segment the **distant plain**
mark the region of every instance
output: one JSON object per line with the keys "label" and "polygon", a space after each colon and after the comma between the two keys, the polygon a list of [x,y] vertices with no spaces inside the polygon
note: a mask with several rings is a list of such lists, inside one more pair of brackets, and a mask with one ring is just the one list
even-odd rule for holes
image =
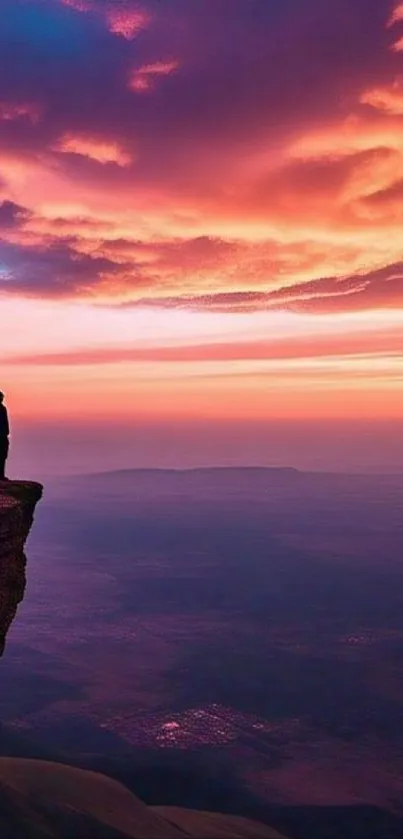
{"label": "distant plain", "polygon": [[394,836],[403,827],[403,476],[302,473],[291,469],[236,469],[175,471],[135,470],[49,481],[28,544],[27,593],[11,629],[1,667],[0,713],[2,722],[1,753],[52,758],[111,773],[150,803],[189,805],[250,814],[300,837],[341,836]]}

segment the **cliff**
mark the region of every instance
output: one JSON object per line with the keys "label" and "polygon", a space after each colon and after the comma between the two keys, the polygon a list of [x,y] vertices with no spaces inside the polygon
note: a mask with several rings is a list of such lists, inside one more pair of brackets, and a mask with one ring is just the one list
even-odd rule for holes
{"label": "cliff", "polygon": [[[187,810],[175,807],[149,807],[118,782],[99,774],[45,761],[0,757],[0,836],[4,839],[14,839],[18,836],[27,839],[67,839],[72,836],[82,839],[165,839],[177,837],[191,837],[223,839],[282,839],[278,833],[266,826],[238,817]],[[7,633],[25,589],[25,560],[24,546],[32,524],[36,505],[42,494],[42,488],[38,483],[15,481],[2,481],[0,485],[0,656],[3,651]]]}
{"label": "cliff", "polygon": [[23,598],[25,587],[25,572],[26,560],[24,552],[24,546],[32,524],[35,508],[42,495],[42,485],[33,482],[11,481],[0,481],[0,657],[3,653],[7,633],[16,613],[18,605]]}

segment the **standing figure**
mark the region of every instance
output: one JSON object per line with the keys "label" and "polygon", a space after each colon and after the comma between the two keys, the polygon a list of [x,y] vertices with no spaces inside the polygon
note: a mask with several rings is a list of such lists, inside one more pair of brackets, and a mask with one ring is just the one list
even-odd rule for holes
{"label": "standing figure", "polygon": [[8,455],[9,447],[9,425],[7,409],[3,403],[4,399],[4,394],[0,391],[0,480],[6,480],[5,475],[5,466]]}

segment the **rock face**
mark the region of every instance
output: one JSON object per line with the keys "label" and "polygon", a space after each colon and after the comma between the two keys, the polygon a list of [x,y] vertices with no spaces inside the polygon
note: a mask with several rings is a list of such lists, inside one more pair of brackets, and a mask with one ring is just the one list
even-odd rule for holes
{"label": "rock face", "polygon": [[42,486],[38,483],[17,481],[0,481],[0,657],[4,651],[6,636],[9,628],[16,613],[18,605],[24,596],[25,586],[25,569],[26,561],[24,551],[24,546],[32,524],[35,508],[42,495]]}
{"label": "rock face", "polygon": [[[165,839],[177,837],[191,837],[223,839],[281,839],[280,835],[266,826],[242,818],[170,807],[149,807],[119,783],[103,775],[45,761],[1,757],[0,762],[0,839],[51,839],[70,839],[73,835],[79,839]],[[0,656],[4,650],[6,635],[24,594],[26,561],[24,548],[33,520],[35,507],[42,495],[42,486],[38,483],[15,481],[0,481]]]}

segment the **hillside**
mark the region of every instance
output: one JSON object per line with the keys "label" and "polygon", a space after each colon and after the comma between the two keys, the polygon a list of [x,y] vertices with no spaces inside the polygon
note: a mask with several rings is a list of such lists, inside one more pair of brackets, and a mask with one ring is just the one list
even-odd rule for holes
{"label": "hillside", "polygon": [[278,833],[264,826],[239,818],[166,807],[158,808],[148,807],[120,784],[102,775],[50,762],[4,758],[0,762],[0,834],[3,839],[13,839],[17,836],[22,836],[26,839],[44,839],[48,837],[60,837],[66,839],[74,835],[78,839],[129,839],[168,839],[182,836],[223,839],[227,837],[258,839],[281,839]]}

